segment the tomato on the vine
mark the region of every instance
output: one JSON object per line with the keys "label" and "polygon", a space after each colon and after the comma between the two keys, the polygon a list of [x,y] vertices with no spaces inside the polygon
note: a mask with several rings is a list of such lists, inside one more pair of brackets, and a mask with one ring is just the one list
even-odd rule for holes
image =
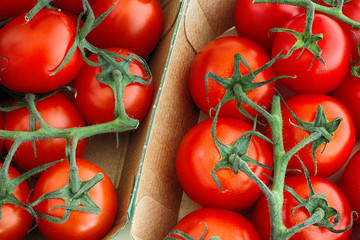
{"label": "tomato on the vine", "polygon": [[[350,225],[351,221],[351,207],[344,193],[333,183],[326,179],[315,176],[311,176],[310,180],[315,194],[320,193],[324,194],[329,207],[335,208],[340,214],[341,218],[337,225],[333,228],[340,230],[344,229]],[[289,228],[304,221],[309,218],[310,214],[304,206],[298,208],[294,208],[300,204],[288,191],[284,190],[284,202],[282,212],[283,220],[285,227]],[[334,233],[323,227],[312,225],[298,232],[289,239],[294,240],[311,240],[315,239],[338,240],[344,240],[349,239],[351,233],[351,229],[342,233]],[[262,239],[270,239],[270,219],[267,199],[264,195],[257,203],[254,210],[252,220]],[[309,197],[309,188],[305,176],[293,176],[288,178],[284,181],[286,185],[294,190],[301,198],[308,199]]]}
{"label": "tomato on the vine", "polygon": [[[38,226],[40,230],[47,239],[72,239],[83,240],[101,239],[108,231],[112,225],[116,215],[117,209],[117,196],[113,185],[110,179],[104,171],[98,166],[88,160],[80,159],[76,159],[76,164],[78,168],[79,177],[83,182],[92,179],[97,173],[102,173],[105,177],[93,187],[89,192],[91,199],[101,210],[99,214],[82,212],[76,210],[71,212],[69,219],[63,223],[55,223],[39,217]],[[33,197],[34,201],[44,194],[57,190],[66,186],[69,180],[69,164],[66,160],[60,162],[45,170],[37,182],[34,189]],[[60,199],[46,199],[33,207],[37,212],[55,217],[62,218],[65,212],[64,208],[53,208],[64,205],[64,200]]]}
{"label": "tomato on the vine", "polygon": [[[204,207],[209,207],[224,208],[234,210],[244,209],[251,206],[261,196],[262,192],[255,182],[250,179],[246,174],[240,171],[236,175],[231,168],[219,169],[214,172],[221,185],[222,191],[212,177],[211,173],[221,157],[220,153],[215,144],[212,134],[212,127],[213,119],[208,119],[198,124],[188,131],[181,142],[177,152],[176,163],[176,171],[178,179],[185,193],[195,202]],[[229,146],[231,145],[247,131],[252,131],[252,126],[246,122],[238,119],[224,118],[218,118],[216,125],[215,133],[220,142]],[[272,152],[267,142],[261,138],[253,137],[250,143],[247,153],[248,156],[263,165],[272,166]],[[273,170],[249,163],[248,166],[266,185],[270,180],[266,175],[271,176]]]}
{"label": "tomato on the vine", "polygon": [[[98,81],[95,77],[102,72],[101,67],[94,67],[84,64],[79,74],[73,81],[73,86],[76,91],[75,103],[85,120],[90,124],[95,124],[107,122],[114,120],[114,113],[115,101],[113,89],[109,86]],[[136,119],[141,121],[147,113],[152,101],[153,91],[153,81],[146,85],[138,83],[131,83],[125,86],[123,97],[123,102],[125,110],[129,117]],[[146,77],[146,73],[141,65],[137,60],[133,59],[129,66],[129,73],[142,77]],[[127,57],[133,53],[125,49],[117,48],[109,48],[110,51],[116,52],[125,57]],[[94,54],[89,57],[90,61],[98,62],[97,55]],[[122,61],[122,59],[118,59],[117,61]]]}
{"label": "tomato on the vine", "polygon": [[[234,71],[234,55],[238,53],[241,54],[253,72],[257,70],[270,60],[264,49],[254,42],[242,37],[235,36],[233,37],[221,37],[210,42],[198,52],[191,65],[189,79],[189,87],[191,96],[195,103],[205,114],[209,114],[209,111],[217,106],[220,100],[224,97],[226,90],[224,87],[210,78],[208,80],[208,90],[207,88],[205,78],[206,73],[210,72],[224,78],[230,78]],[[264,108],[268,108],[271,104],[275,85],[277,83],[273,82],[246,92],[247,97]],[[236,100],[233,99],[222,105],[219,115],[221,117],[229,117],[238,118],[247,121],[251,121],[248,117],[239,112]],[[274,73],[271,67],[257,75],[252,82],[262,82],[271,79],[275,77]],[[242,104],[243,108],[253,117],[256,115],[256,111],[248,105]],[[243,75],[249,74],[250,72],[240,61],[240,73]]]}
{"label": "tomato on the vine", "polygon": [[111,11],[107,17],[95,28],[91,31],[87,37],[90,43],[91,43],[97,47],[104,48],[119,47],[127,49],[135,53],[144,58],[148,57],[155,47],[161,36],[163,25],[163,15],[161,6],[158,0],[149,0],[145,1],[141,0],[111,0],[107,1],[101,0],[95,0],[92,5],[92,8],[96,18],[98,17],[109,9],[116,3],[115,7]]}
{"label": "tomato on the vine", "polygon": [[252,0],[238,0],[235,7],[234,14],[234,22],[236,30],[238,35],[252,40],[262,46],[270,55],[275,36],[275,33],[271,32],[271,28],[280,27],[288,20],[304,11],[304,8],[299,7],[285,4],[269,3],[258,3],[254,4]]}
{"label": "tomato on the vine", "polygon": [[[340,187],[346,196],[349,201],[352,208],[355,211],[359,214],[360,212],[360,182],[358,170],[360,167],[360,151],[358,150],[350,159],[344,170],[342,174],[340,185]],[[360,218],[356,218],[355,223],[360,226]]]}
{"label": "tomato on the vine", "polygon": [[[317,163],[317,176],[324,177],[329,177],[341,168],[345,164],[351,153],[355,143],[355,131],[352,119],[346,108],[337,100],[327,95],[319,94],[298,94],[286,100],[286,103],[291,111],[300,119],[307,122],[313,122],[318,106],[321,105],[328,121],[332,120],[337,117],[341,117],[342,121],[333,136],[330,142],[325,145],[325,142],[318,148],[315,154]],[[290,114],[290,113],[283,103],[282,107],[283,121],[283,135],[284,147],[286,151],[290,150],[294,146],[309,135],[310,133],[307,131],[294,126],[293,124],[297,124],[295,120]],[[311,175],[315,175],[315,166],[311,152],[312,143],[310,146],[302,148],[297,154]],[[303,172],[303,169],[297,157],[293,156],[288,165],[288,169],[297,169]],[[297,174],[299,173],[291,171],[287,174]]]}
{"label": "tomato on the vine", "polygon": [[27,23],[25,19],[25,14],[20,15],[11,20],[0,29],[0,69],[3,69],[0,73],[0,84],[15,91],[30,93],[43,93],[55,90],[69,83],[79,73],[83,60],[78,48],[76,48],[74,54],[66,64],[55,74],[53,74],[56,69],[62,62],[75,40],[76,30],[76,26],[71,18],[66,14],[62,12],[50,9],[42,9]]}
{"label": "tomato on the vine", "polygon": [[[1,206],[0,231],[0,239],[10,239],[19,240],[23,239],[28,232],[33,222],[34,218],[32,214],[22,207],[13,205],[14,204],[6,203]],[[29,187],[28,183],[24,181],[19,184],[15,189],[13,193],[16,198],[23,204],[27,204],[27,201],[31,201],[30,187]],[[14,168],[10,166],[8,172],[10,180],[19,176],[21,174]],[[0,163],[0,167],[3,167],[3,163]]]}
{"label": "tomato on the vine", "polygon": [[[277,75],[282,76],[296,76],[296,78],[283,78],[279,80],[288,88],[293,91],[300,93],[321,93],[325,94],[330,92],[336,88],[344,79],[349,69],[350,63],[350,46],[348,38],[340,25],[334,20],[328,16],[319,13],[315,13],[312,28],[312,34],[322,34],[323,38],[317,42],[321,52],[320,57],[324,60],[324,64],[307,49],[303,50],[302,48],[294,50],[290,56],[286,58],[280,58],[274,64],[274,69]],[[285,32],[280,32],[276,34],[272,50],[272,57],[277,56],[281,50],[283,55],[286,55],[296,42],[296,38],[292,34]],[[293,30],[301,33],[305,30],[306,14],[304,13],[291,18],[282,28]]]}
{"label": "tomato on the vine", "polygon": [[35,0],[0,0],[0,21],[2,20],[9,19],[13,17],[15,17],[28,11],[35,5],[37,1]]}
{"label": "tomato on the vine", "polygon": [[[51,139],[35,140],[36,156],[35,155],[32,141],[23,142],[17,149],[13,158],[13,161],[23,170],[27,171],[43,164],[66,158],[66,139],[58,138],[53,138]],[[71,99],[62,93],[58,92],[36,103],[36,107],[46,124],[55,128],[61,129],[85,126],[85,122]],[[22,107],[22,108],[5,113],[4,124],[4,129],[11,131],[30,131],[29,112],[26,107]],[[76,151],[77,156],[82,157],[86,151],[87,139],[81,139],[78,143]],[[9,150],[13,144],[13,141],[6,139],[4,142],[7,149]],[[39,129],[40,125],[36,120],[35,129]]]}
{"label": "tomato on the vine", "polygon": [[[226,240],[260,240],[260,237],[257,231],[251,222],[246,218],[238,213],[229,210],[213,208],[203,208],[192,212],[183,217],[176,225],[173,230],[179,231],[186,234],[194,239],[201,239],[208,240],[214,237]],[[177,234],[173,233],[169,236],[178,239],[185,239]],[[204,235],[204,239],[200,237]]]}

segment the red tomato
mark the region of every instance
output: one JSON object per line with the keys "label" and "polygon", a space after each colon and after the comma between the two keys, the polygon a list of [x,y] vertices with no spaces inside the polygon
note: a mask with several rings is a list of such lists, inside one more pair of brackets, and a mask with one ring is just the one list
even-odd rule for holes
{"label": "red tomato", "polygon": [[[347,199],[343,192],[334,184],[323,178],[314,176],[310,177],[311,183],[315,194],[319,193],[323,193],[325,196],[329,206],[338,210],[341,215],[341,219],[335,228],[336,229],[344,229],[350,225],[351,219],[351,208]],[[293,209],[300,204],[288,191],[284,191],[284,202],[282,214],[284,225],[289,228],[308,219],[310,215],[306,208],[304,207]],[[343,233],[333,233],[326,229],[327,228],[312,225],[295,234],[289,239],[294,240],[311,240],[315,239],[338,240],[342,240],[349,239],[351,233],[351,229]],[[252,221],[263,239],[270,239],[270,219],[267,200],[263,195],[257,203],[254,210]],[[309,196],[309,190],[305,176],[294,176],[286,179],[285,184],[290,187],[301,197],[307,199]]]}
{"label": "red tomato", "polygon": [[[204,208],[192,212],[188,214],[180,220],[174,228],[174,229],[182,232],[188,235],[194,239],[201,239],[208,240],[212,237],[218,237],[225,240],[260,240],[259,234],[251,222],[247,219],[241,215],[235,212],[229,210],[212,208]],[[177,239],[185,239],[175,234],[171,234],[170,236]],[[206,232],[203,239],[200,237]]]}
{"label": "red tomato", "polygon": [[[18,240],[23,239],[29,230],[33,222],[34,218],[28,211],[21,207],[17,206],[7,203],[1,205],[1,212],[2,214],[0,222],[0,239],[9,239]],[[27,200],[31,201],[30,189],[27,182],[24,181],[18,185],[15,189],[13,193],[17,199],[21,201],[21,203],[26,204]],[[16,170],[10,166],[8,173],[9,175],[9,180],[20,176],[20,173]],[[4,163],[0,163],[0,167],[2,167]]]}
{"label": "red tomato", "polygon": [[[214,142],[211,129],[213,120],[209,119],[194,126],[184,137],[181,142],[177,152],[176,165],[176,171],[178,179],[185,193],[195,202],[204,207],[224,208],[234,210],[244,209],[251,206],[262,194],[261,189],[245,174],[240,171],[236,176],[230,168],[216,170],[215,173],[222,187],[223,193],[212,178],[211,172],[220,159],[220,154]],[[226,118],[219,118],[217,122],[216,131],[216,135],[221,142],[229,146],[247,131],[252,129],[251,125],[241,120]],[[268,143],[264,140],[253,136],[247,152],[248,156],[262,164],[272,166],[272,153]],[[266,184],[269,182],[269,178],[263,175],[266,174],[271,176],[272,170],[263,168],[250,163],[249,166],[256,175]]]}
{"label": "red tomato", "polygon": [[356,136],[360,137],[360,112],[358,108],[358,107],[360,103],[360,78],[356,77],[349,71],[349,72],[345,79],[331,94],[332,96],[338,100],[346,107],[350,114],[355,126]]}
{"label": "red tomato", "polygon": [[[59,92],[40,101],[36,105],[37,109],[44,120],[49,126],[60,129],[85,126],[85,122],[76,107],[70,99],[62,93]],[[18,148],[13,158],[16,164],[22,169],[26,171],[38,166],[61,159],[66,158],[66,154],[65,150],[66,144],[66,140],[61,138],[52,138],[54,139],[35,140],[36,150],[36,159],[34,154],[32,141],[23,142]],[[9,112],[5,115],[4,124],[5,130],[16,131],[29,131],[29,113],[27,108],[25,107]],[[87,140],[83,139],[78,142],[77,150],[76,152],[78,156],[83,156],[85,152]],[[6,148],[9,150],[13,144],[13,140],[4,140]],[[36,120],[36,130],[40,127]]]}
{"label": "red tomato", "polygon": [[13,17],[17,16],[28,11],[35,5],[37,1],[35,0],[0,0],[0,20],[4,20]]}
{"label": "red tomato", "polygon": [[26,23],[24,18],[24,14],[13,19],[0,29],[0,56],[6,59],[0,59],[0,69],[4,69],[0,72],[1,84],[10,89],[21,92],[32,93],[42,93],[52,91],[69,83],[77,74],[80,70],[83,61],[79,49],[76,50],[73,56],[65,66],[55,74],[51,75],[63,60],[75,40],[76,27],[71,18],[63,12],[49,9],[43,9],[37,13],[35,17]]}
{"label": "red tomato", "polygon": [[[342,175],[340,186],[340,187],[346,196],[349,201],[352,208],[355,211],[359,214],[360,212],[360,182],[358,170],[360,167],[360,151],[357,151],[351,158],[346,166]],[[360,225],[360,218],[357,218],[355,222],[358,225]]]}
{"label": "red tomato", "polygon": [[94,29],[90,33],[87,38],[93,44],[98,47],[102,48],[119,47],[127,49],[145,58],[153,51],[162,33],[163,21],[162,9],[158,0],[105,0],[95,0],[92,5],[92,8],[96,17],[107,11],[116,1],[117,3],[108,16]]}
{"label": "red tomato", "polygon": [[[78,14],[84,11],[83,7],[82,0],[54,0],[50,2],[56,7],[66,11],[72,12]],[[90,5],[91,6],[94,1],[95,0],[87,0]]]}
{"label": "red tomato", "polygon": [[252,40],[262,46],[270,55],[275,36],[275,33],[270,32],[271,28],[280,27],[288,20],[292,17],[298,15],[305,10],[301,7],[284,4],[268,3],[258,3],[254,4],[252,0],[238,0],[235,7],[234,18],[234,22],[236,30],[238,35]]}
{"label": "red tomato", "polygon": [[[76,91],[75,103],[86,121],[90,124],[94,124],[108,122],[114,119],[114,110],[115,102],[113,90],[110,86],[100,82],[96,79],[97,74],[102,72],[101,67],[92,67],[86,64],[84,64],[79,74],[75,79],[73,85]],[[153,89],[153,81],[149,85],[144,85],[137,83],[131,83],[126,86],[124,90],[123,102],[126,112],[130,117],[138,120],[142,120],[148,111],[152,101]],[[142,77],[146,77],[146,74],[140,63],[135,60],[129,65],[129,72]],[[129,56],[132,52],[124,49],[116,48],[112,48],[111,51],[117,52],[125,57]],[[97,55],[93,54],[88,58],[92,61],[98,62]],[[120,58],[118,61],[122,61]]]}
{"label": "red tomato", "polygon": [[[323,34],[323,39],[317,42],[321,50],[321,58],[325,61],[326,66],[318,59],[313,59],[314,55],[307,49],[300,55],[301,49],[295,50],[288,58],[284,59],[280,58],[274,64],[274,69],[277,75],[282,76],[296,76],[296,78],[283,78],[279,80],[288,88],[293,91],[300,93],[328,93],[336,88],[344,79],[349,69],[350,61],[350,47],[348,39],[344,31],[336,21],[329,17],[323,14],[315,13],[312,30],[313,34]],[[273,57],[283,50],[282,54],[286,55],[297,40],[292,34],[281,32],[276,34],[272,52]],[[300,32],[304,31],[306,19],[306,14],[300,14],[289,20],[282,28],[291,29]]]}
{"label": "red tomato", "polygon": [[[104,173],[104,179],[99,182],[90,190],[89,195],[94,202],[101,210],[99,214],[88,213],[77,211],[73,211],[66,222],[61,224],[51,222],[39,217],[38,227],[47,239],[72,239],[76,240],[85,239],[89,240],[101,239],[108,231],[112,225],[116,215],[117,209],[117,196],[113,185],[110,179],[103,170],[92,162],[82,159],[77,159],[77,165],[79,172],[79,178],[83,181],[89,180],[99,173]],[[69,179],[69,166],[68,161],[62,161],[44,171],[36,184],[34,191],[34,199],[38,198],[42,195],[61,188],[67,184]],[[61,218],[64,214],[64,208],[59,208],[50,210],[50,208],[64,205],[63,199],[49,199],[43,201],[34,207],[35,210],[41,213]]]}
{"label": "red tomato", "polygon": [[[266,52],[257,44],[247,39],[240,37],[222,37],[209,42],[196,56],[192,63],[189,78],[189,86],[191,95],[195,103],[205,114],[209,114],[210,110],[218,105],[220,99],[224,97],[226,89],[218,83],[209,78],[208,81],[208,95],[209,99],[207,99],[207,92],[205,78],[206,72],[211,72],[223,78],[230,78],[234,71],[234,54],[239,53],[243,56],[250,67],[254,71],[261,67],[270,60]],[[270,106],[274,92],[275,82],[254,89],[246,93],[249,98],[257,104],[266,108]],[[219,116],[224,117],[230,117],[239,118],[246,121],[251,120],[238,111],[237,107],[237,103],[234,99],[222,105]],[[272,79],[275,75],[270,67],[256,76],[253,82],[260,82]],[[254,117],[257,111],[247,105],[243,104],[244,109]],[[249,70],[240,62],[240,71],[242,75],[250,74]]]}
{"label": "red tomato", "polygon": [[[329,96],[320,94],[299,94],[286,100],[286,103],[293,113],[303,121],[310,122],[314,121],[315,116],[318,105],[321,105],[328,121],[332,120],[337,117],[341,117],[342,121],[339,127],[334,134],[333,139],[326,146],[325,151],[324,148],[325,144],[323,144],[316,150],[317,170],[317,176],[324,177],[329,177],[342,167],[345,164],[351,153],[355,142],[355,132],[353,122],[347,109],[339,102],[335,99]],[[286,107],[282,104],[283,124],[283,133],[284,145],[286,152],[309,135],[309,132],[298,128],[292,125],[291,123],[296,123],[295,119],[291,117],[289,112]],[[297,153],[311,175],[315,175],[315,168],[311,152],[311,146],[302,149]],[[296,169],[303,170],[298,159],[294,156],[290,161],[288,167],[290,169]],[[296,174],[296,172],[292,172],[291,173]]]}

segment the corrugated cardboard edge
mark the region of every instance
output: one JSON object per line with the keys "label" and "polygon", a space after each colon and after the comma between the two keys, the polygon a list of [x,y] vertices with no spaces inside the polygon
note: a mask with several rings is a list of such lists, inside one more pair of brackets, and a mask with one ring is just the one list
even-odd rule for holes
{"label": "corrugated cardboard edge", "polygon": [[[182,138],[191,127],[195,125],[198,119],[199,112],[192,102],[187,83],[187,79],[192,61],[198,50],[208,42],[232,26],[232,12],[237,0],[210,1],[188,0],[184,2],[179,14],[179,19],[176,25],[161,87],[161,94],[159,94],[144,160],[141,170],[138,191],[136,195],[134,214],[131,223],[131,236],[137,240],[156,240],[163,239],[176,223],[179,212],[182,194],[181,188],[176,178],[175,167],[176,152]],[[220,12],[221,16],[217,18]]]}

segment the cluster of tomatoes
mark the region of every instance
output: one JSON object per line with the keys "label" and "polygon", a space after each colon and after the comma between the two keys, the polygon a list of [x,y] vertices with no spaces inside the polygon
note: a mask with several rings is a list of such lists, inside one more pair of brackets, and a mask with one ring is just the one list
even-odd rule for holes
{"label": "cluster of tomatoes", "polygon": [[[258,185],[271,185],[272,180],[280,176],[273,175],[275,168],[281,166],[274,162],[275,154],[291,152],[295,146],[311,135],[309,131],[303,129],[300,125],[323,126],[328,129],[337,128],[326,141],[307,144],[293,155],[288,164],[285,185],[294,192],[284,190],[282,212],[283,225],[288,229],[308,219],[312,213],[303,204],[309,195],[324,194],[328,206],[338,211],[330,217],[331,227],[325,228],[323,222],[312,225],[292,235],[290,239],[350,239],[351,225],[356,212],[360,213],[360,179],[357,174],[360,164],[360,152],[356,153],[355,143],[360,134],[359,96],[360,90],[360,81],[358,69],[360,31],[329,15],[297,6],[273,3],[255,3],[251,0],[238,0],[235,8],[234,20],[237,36],[220,37],[210,42],[198,52],[192,63],[189,76],[189,88],[193,101],[207,117],[187,132],[179,145],[176,161],[177,177],[184,191],[190,199],[202,208],[183,217],[168,236],[168,239],[237,239],[271,239],[271,226],[267,199]],[[271,129],[267,124],[265,114],[271,114],[273,95],[282,95],[281,111],[283,124],[281,129]],[[360,22],[360,0],[351,0],[343,4],[342,11],[346,16]],[[249,176],[240,170],[236,157],[247,160],[248,168],[259,181],[255,183]],[[272,131],[282,131],[281,144],[272,142]],[[334,182],[329,180],[336,174],[341,174],[341,182]],[[250,219],[239,213],[251,211]],[[310,26],[307,16],[314,14]],[[245,98],[250,99],[252,103],[243,104]],[[248,132],[252,132],[252,138],[244,137]],[[254,128],[264,137],[253,133]],[[317,1],[322,6],[330,6],[323,2]],[[304,172],[309,174],[310,185]],[[286,151],[278,152],[279,146]]]}
{"label": "cluster of tomatoes", "polygon": [[[118,1],[88,0],[53,0],[44,8],[40,8],[30,20],[27,13],[37,5],[35,0],[0,0],[0,59],[1,109],[5,111],[0,113],[0,129],[6,130],[6,134],[35,131],[42,127],[30,112],[22,97],[32,94],[37,96],[36,107],[37,112],[46,125],[55,129],[83,128],[113,121],[117,117],[117,110],[115,89],[119,88],[118,83],[112,79],[111,74],[104,75],[112,70],[111,65],[121,64],[122,76],[120,84],[123,88],[122,99],[118,99],[129,118],[141,121],[149,109],[153,94],[153,86],[151,76],[144,67],[145,62],[156,46],[162,33],[163,21],[162,9],[159,1],[123,0]],[[113,184],[104,171],[90,161],[83,159],[87,145],[87,139],[83,138],[77,141],[76,154],[76,168],[72,168],[67,160],[61,161],[43,171],[35,171],[45,165],[69,157],[68,146],[72,141],[68,139],[46,137],[23,142],[14,148],[17,139],[13,135],[8,138],[0,139],[0,146],[5,162],[1,164],[1,177],[8,176],[8,180],[1,178],[1,202],[0,239],[22,239],[35,224],[47,239],[99,239],[107,233],[114,221],[117,210],[117,197]],[[71,179],[69,169],[76,169],[78,178],[81,180],[80,189],[86,189],[86,184],[100,172],[104,177],[87,192],[90,199],[83,198],[70,214],[65,222],[59,222],[69,211],[64,207],[65,201],[76,203],[78,195],[87,193],[75,193],[75,199],[39,199],[51,192],[70,188],[64,188]],[[14,180],[33,170],[36,178],[35,187],[31,190],[27,181]],[[93,209],[100,209],[98,213],[82,212],[82,206],[96,204]],[[10,167],[6,159],[7,154],[13,154]],[[143,81],[135,82],[127,76],[133,76]],[[33,209],[27,205],[37,201]],[[106,66],[103,61],[109,61]],[[107,13],[103,20],[103,13]],[[88,27],[88,31],[82,30]]]}

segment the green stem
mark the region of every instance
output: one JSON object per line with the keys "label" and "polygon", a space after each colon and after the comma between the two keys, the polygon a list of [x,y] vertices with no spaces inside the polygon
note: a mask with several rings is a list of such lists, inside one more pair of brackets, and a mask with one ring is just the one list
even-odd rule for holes
{"label": "green stem", "polygon": [[298,224],[293,227],[289,228],[286,234],[286,239],[290,239],[294,234],[310,226],[319,222],[323,219],[325,215],[325,211],[321,208],[318,208],[308,219],[303,222]]}
{"label": "green stem", "polygon": [[25,15],[25,18],[26,22],[30,21],[39,11],[49,4],[52,0],[38,0],[34,7]]}
{"label": "green stem", "polygon": [[75,193],[79,192],[79,191],[81,187],[81,180],[79,177],[79,171],[76,162],[76,151],[78,140],[77,138],[73,138],[71,144],[71,154],[69,160],[69,182],[71,191],[75,194]]}

